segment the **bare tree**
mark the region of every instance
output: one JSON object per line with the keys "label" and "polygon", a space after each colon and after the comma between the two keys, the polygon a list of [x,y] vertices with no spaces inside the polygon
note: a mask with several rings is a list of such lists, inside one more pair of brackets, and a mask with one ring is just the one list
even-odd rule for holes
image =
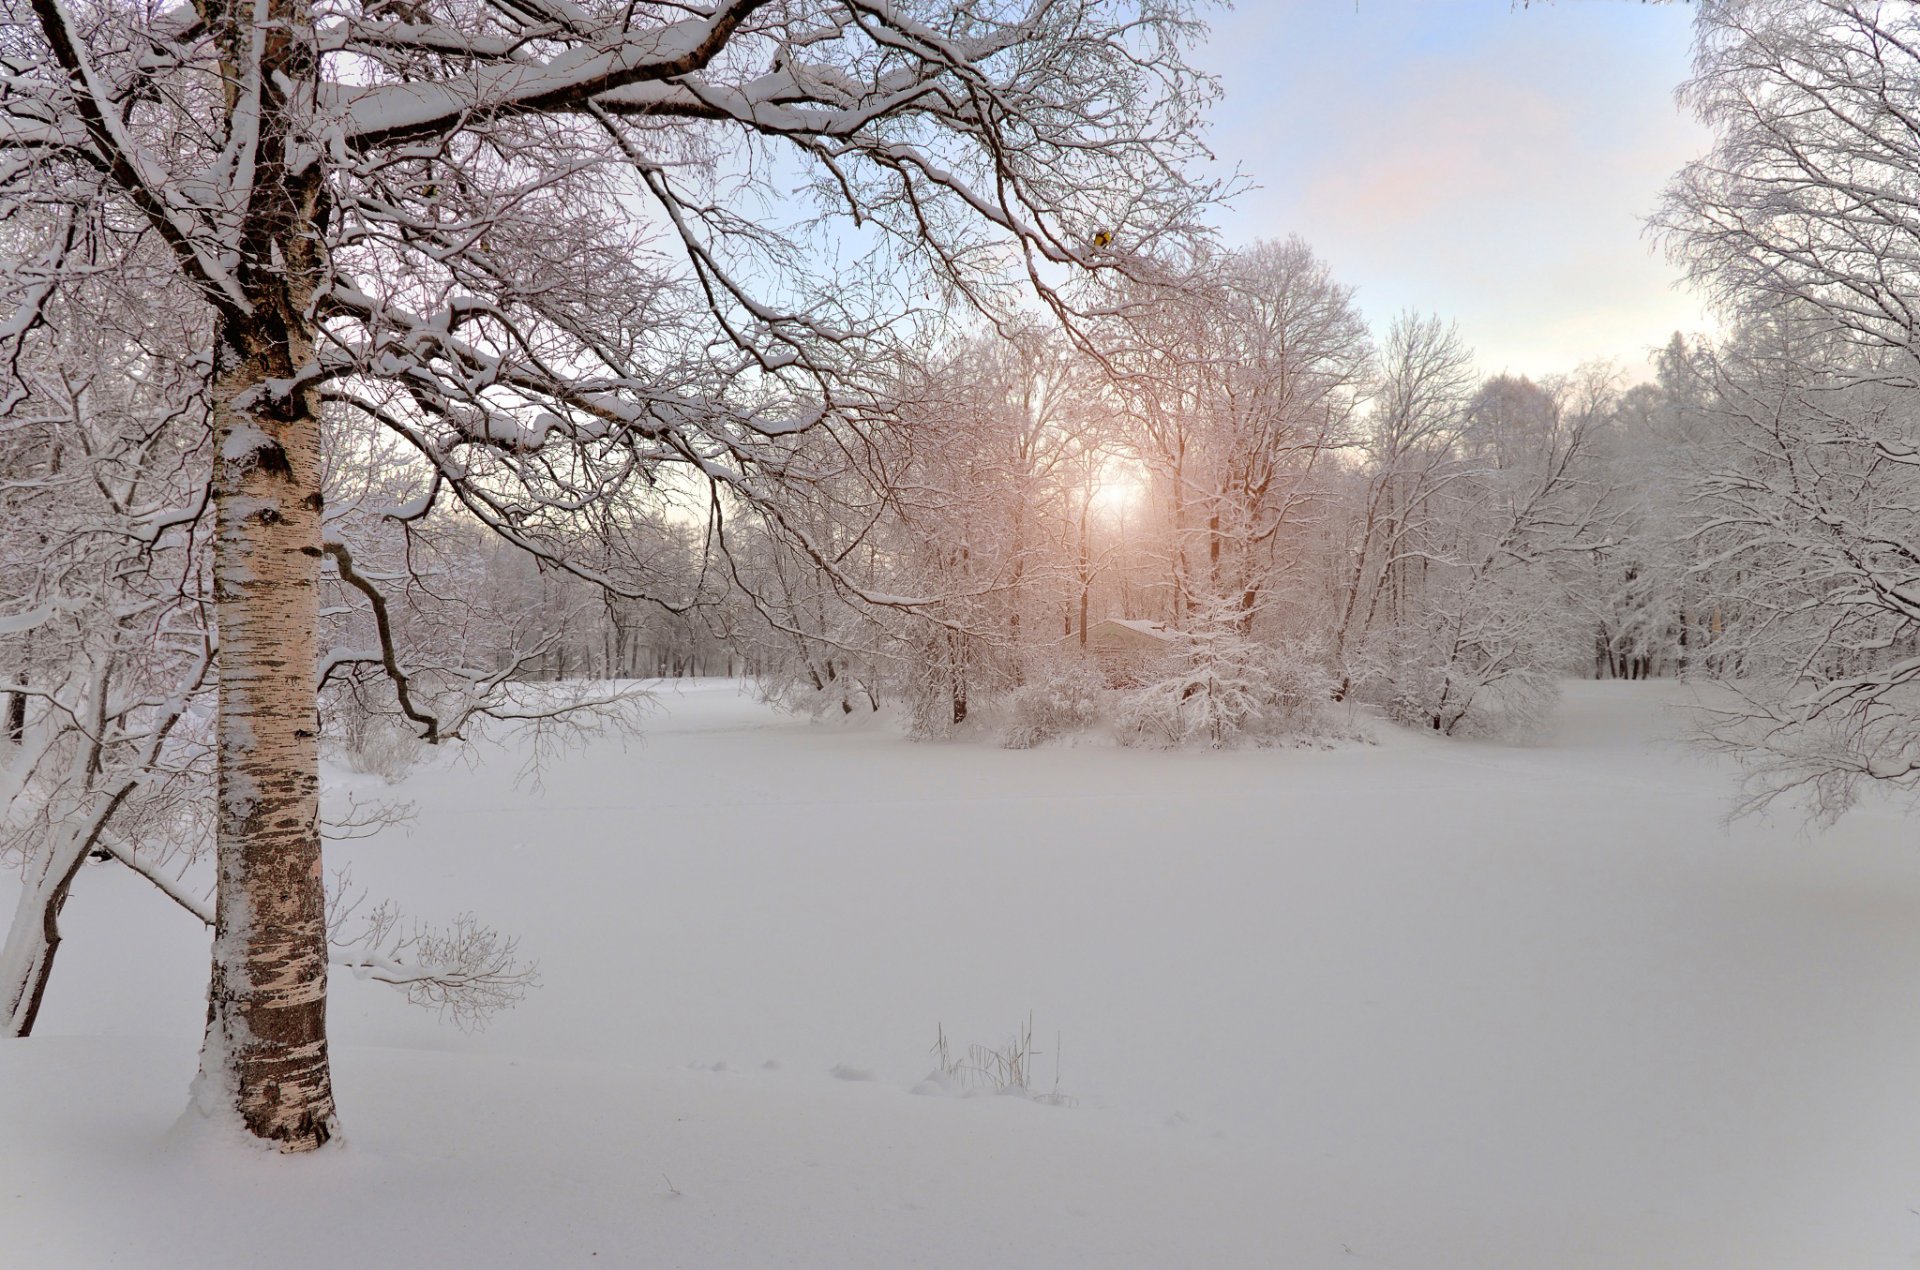
{"label": "bare tree", "polygon": [[35,217],[95,266],[87,281],[38,299],[31,334],[14,345],[0,474],[0,644],[17,708],[18,733],[0,744],[0,855],[20,863],[23,886],[0,956],[0,1035],[27,1035],[38,1015],[61,942],[59,917],[87,856],[122,842],[192,838],[205,819],[185,788],[211,771],[203,717],[195,713],[211,683],[214,640],[206,602],[205,547],[194,508],[204,505],[207,442],[204,362],[175,355],[202,342],[200,315],[167,288],[151,254],[80,241],[70,216]]}
{"label": "bare tree", "polygon": [[1737,691],[1709,716],[1710,740],[1747,761],[1753,777],[1746,806],[1758,807],[1784,794],[1804,795],[1813,814],[1832,819],[1848,809],[1868,783],[1909,790],[1920,783],[1920,713],[1914,693],[1920,672],[1920,465],[1888,461],[1880,446],[1904,444],[1920,428],[1907,389],[1859,380],[1856,355],[1833,348],[1831,332],[1750,327],[1720,349],[1695,349],[1689,364],[1708,388],[1698,412],[1706,437],[1695,456],[1693,527],[1706,592],[1719,626],[1715,649],[1721,673],[1738,676]]}
{"label": "bare tree", "polygon": [[1835,334],[1835,345],[1862,353],[1861,374],[1916,383],[1916,294],[1920,294],[1920,209],[1915,206],[1914,162],[1920,135],[1920,16],[1911,5],[1859,0],[1714,0],[1699,7],[1694,75],[1681,96],[1715,132],[1712,150],[1677,174],[1655,223],[1692,279],[1742,315],[1787,311],[1800,323],[1816,320]]}
{"label": "bare tree", "polygon": [[1059,596],[1077,580],[1083,591],[1089,566],[1083,532],[1076,546],[1073,519],[1084,521],[1089,468],[1099,465],[1100,442],[1087,421],[1087,367],[1066,343],[1043,329],[1027,326],[1008,339],[976,333],[913,371],[903,386],[900,424],[882,437],[889,512],[882,522],[894,591],[942,597],[896,625],[918,732],[939,733],[965,722],[971,702],[1013,690],[1055,648],[1060,634],[1049,620]]}
{"label": "bare tree", "polygon": [[1698,630],[1698,587],[1689,580],[1694,562],[1688,536],[1688,440],[1682,403],[1668,381],[1636,385],[1625,392],[1592,452],[1616,503],[1608,541],[1591,552],[1579,578],[1571,579],[1573,598],[1590,616],[1593,633],[1593,674],[1598,678],[1638,679],[1689,672],[1694,654],[1707,652]]}

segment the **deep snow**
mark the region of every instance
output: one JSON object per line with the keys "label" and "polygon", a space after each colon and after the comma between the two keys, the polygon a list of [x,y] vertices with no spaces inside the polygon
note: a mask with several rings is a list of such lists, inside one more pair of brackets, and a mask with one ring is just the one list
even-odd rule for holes
{"label": "deep snow", "polygon": [[[1665,740],[1682,725],[1675,685],[1570,684],[1555,735],[1538,748],[1455,743],[1389,730],[1377,746],[1205,754],[908,743],[882,728],[815,725],[774,715],[727,683],[664,688],[643,742],[597,744],[516,789],[511,746],[417,774],[398,791],[419,805],[412,828],[337,847],[360,883],[426,916],[470,910],[520,936],[544,980],[520,1008],[467,1037],[371,983],[338,979],[331,1017],[347,1148],[298,1161],[259,1156],[178,1126],[204,1004],[205,933],[123,869],[84,872],[37,1038],[0,1044],[0,1266],[1288,1267],[1715,1267],[1865,1270],[1920,1261],[1920,868],[1910,821],[1872,807],[1817,835],[1789,816],[1723,826],[1733,775]],[[938,1025],[958,1044],[1003,1042],[1031,1011],[1044,1082],[1055,1074],[1074,1105],[917,1095]]]}

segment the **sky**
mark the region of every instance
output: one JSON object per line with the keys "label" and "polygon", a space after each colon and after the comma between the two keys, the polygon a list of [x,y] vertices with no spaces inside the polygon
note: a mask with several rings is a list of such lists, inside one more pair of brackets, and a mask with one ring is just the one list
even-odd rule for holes
{"label": "sky", "polygon": [[1707,132],[1675,104],[1674,91],[1688,73],[1692,7],[1613,0],[1570,0],[1518,9],[1504,0],[1240,0],[1237,9],[1213,14],[1213,37],[1194,59],[1223,82],[1208,141],[1224,168],[1236,165],[1257,187],[1219,214],[1218,225],[1231,243],[1299,234],[1329,263],[1379,330],[1401,310],[1434,312],[1456,320],[1484,370],[1543,376],[1595,359],[1613,360],[1634,380],[1648,377],[1647,353],[1677,330],[1710,330],[1710,319],[1642,228],[1673,171],[1707,147]]}

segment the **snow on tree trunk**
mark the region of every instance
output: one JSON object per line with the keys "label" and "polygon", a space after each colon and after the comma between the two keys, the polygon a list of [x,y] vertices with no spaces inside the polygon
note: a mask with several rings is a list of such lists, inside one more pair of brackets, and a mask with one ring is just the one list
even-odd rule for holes
{"label": "snow on tree trunk", "polygon": [[62,823],[43,854],[27,866],[20,898],[0,956],[0,1037],[26,1038],[32,1034],[61,941],[58,920],[78,872],[98,838],[98,831],[110,814],[117,799],[95,799],[89,815],[76,815]]}
{"label": "snow on tree trunk", "polygon": [[[22,872],[22,890],[0,954],[0,1036],[23,1038],[32,1033],[60,941],[58,919],[73,881],[100,831],[131,787],[110,795],[91,786],[100,756],[100,732],[97,728],[89,742],[73,748],[58,798],[47,821],[51,829],[38,850],[31,853]],[[89,661],[86,677],[90,699],[102,702],[109,688],[109,676],[104,662]],[[21,780],[33,764],[27,757],[16,773]]]}
{"label": "snow on tree trunk", "polygon": [[0,1036],[20,1038],[31,1035],[59,942],[57,917],[73,877],[85,857],[84,837],[68,830],[61,833],[42,858],[30,863],[4,947],[0,947]]}

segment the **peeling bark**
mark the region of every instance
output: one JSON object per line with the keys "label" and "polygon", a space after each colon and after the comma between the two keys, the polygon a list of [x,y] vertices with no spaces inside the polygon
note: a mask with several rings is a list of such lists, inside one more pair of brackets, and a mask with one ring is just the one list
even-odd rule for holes
{"label": "peeling bark", "polygon": [[318,720],[314,684],[321,547],[321,460],[317,420],[301,399],[283,403],[280,419],[261,408],[272,355],[287,344],[248,347],[228,335],[216,366],[215,605],[219,631],[218,790],[216,919],[207,1031],[195,1101],[209,1115],[237,1111],[248,1131],[293,1152],[321,1146],[337,1133],[325,1031],[327,947],[319,823]]}
{"label": "peeling bark", "polygon": [[286,0],[210,3],[204,11],[224,64],[229,129],[258,128],[234,276],[245,305],[219,301],[211,395],[214,432],[214,600],[219,639],[215,929],[207,1027],[193,1101],[209,1117],[237,1117],[247,1131],[290,1152],[317,1148],[338,1134],[326,1039],[327,943],[319,819],[317,645],[323,497],[319,422],[313,400],[299,377],[314,356],[313,299],[325,270],[326,186],[319,167],[288,164],[294,118],[310,103],[291,103],[286,93],[317,81],[317,58],[308,6]]}

